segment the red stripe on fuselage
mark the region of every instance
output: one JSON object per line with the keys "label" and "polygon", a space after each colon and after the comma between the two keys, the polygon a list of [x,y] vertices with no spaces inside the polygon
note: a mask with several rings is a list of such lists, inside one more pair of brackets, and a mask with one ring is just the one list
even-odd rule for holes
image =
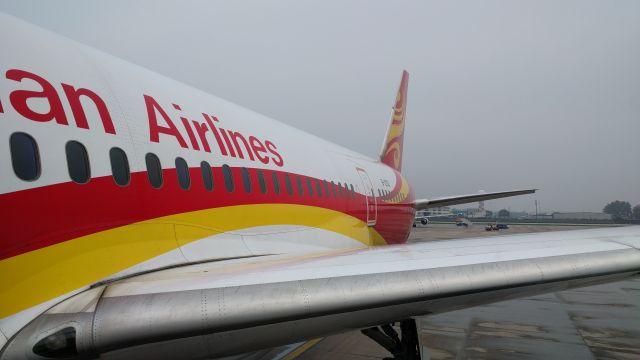
{"label": "red stripe on fuselage", "polygon": [[[288,195],[283,172],[277,171],[280,184],[280,195],[274,193],[271,170],[263,170],[268,190],[266,194],[261,193],[256,169],[250,169],[252,192],[246,193],[242,183],[241,168],[232,168],[235,190],[231,193],[226,190],[221,168],[214,167],[214,191],[208,191],[204,188],[200,168],[190,168],[191,186],[189,190],[182,190],[178,184],[175,168],[163,170],[164,185],[159,189],[152,188],[145,172],[132,173],[130,186],[123,187],[117,186],[111,176],[92,178],[88,184],[62,183],[0,195],[0,206],[3,210],[2,221],[2,238],[0,242],[0,260],[82,236],[142,221],[169,215],[212,208],[263,203],[281,203],[317,206],[348,214],[366,222],[365,197],[360,194],[350,197],[325,197],[324,189],[321,197],[317,197],[314,177],[312,197],[307,194],[306,176],[302,176],[304,196],[298,196],[296,175],[289,173],[293,189],[293,195]],[[406,240],[413,218],[413,210],[410,202],[403,204],[379,204],[377,230],[388,243],[401,243]]]}

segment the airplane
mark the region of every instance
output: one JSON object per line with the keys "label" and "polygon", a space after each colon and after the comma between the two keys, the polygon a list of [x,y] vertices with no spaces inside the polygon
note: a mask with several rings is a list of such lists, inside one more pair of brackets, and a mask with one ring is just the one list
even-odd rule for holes
{"label": "airplane", "polygon": [[[421,357],[414,318],[513,298],[624,279],[640,274],[640,228],[626,227],[413,243],[406,243],[417,210],[533,193],[533,189],[420,199],[401,172],[409,74],[403,72],[390,123],[379,158],[362,155],[183,84],[5,14],[0,14],[0,122],[1,216],[0,259],[0,359],[72,359],[105,358],[204,359],[243,354],[355,329],[386,346],[397,360]],[[390,326],[399,322],[399,332]]]}
{"label": "airplane", "polygon": [[418,224],[424,225],[424,226],[428,225],[431,221],[432,218],[440,218],[443,216],[441,215],[428,215],[427,216],[428,212],[423,210],[424,211],[417,211],[414,216],[414,218],[413,227],[417,227]]}

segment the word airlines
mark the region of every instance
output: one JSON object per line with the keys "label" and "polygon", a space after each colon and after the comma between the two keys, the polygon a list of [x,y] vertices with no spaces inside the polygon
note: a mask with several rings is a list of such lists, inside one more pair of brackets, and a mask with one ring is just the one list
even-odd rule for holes
{"label": "word airlines", "polygon": [[[237,131],[227,130],[214,124],[221,122],[218,117],[202,112],[202,121],[190,120],[183,116],[179,116],[182,127],[180,131],[165,109],[151,95],[143,95],[149,126],[149,140],[158,144],[161,140],[160,135],[164,135],[167,142],[171,138],[184,148],[211,153],[214,147],[220,155],[235,157],[257,161],[267,164],[271,162],[280,167],[284,164],[282,157],[277,151],[277,146],[270,140],[263,141],[252,135],[246,136]],[[8,69],[5,74],[6,79],[21,83],[32,83],[38,85],[38,90],[15,89],[9,93],[10,103],[17,112],[25,118],[37,122],[46,122],[53,121],[58,124],[68,126],[69,121],[62,104],[60,96],[53,85],[41,76],[28,71],[17,69]],[[110,112],[106,103],[96,92],[86,88],[78,88],[62,82],[60,85],[71,109],[77,128],[89,129],[89,125],[82,101],[90,102],[97,109],[104,133],[116,135],[118,131],[114,126]],[[29,104],[39,99],[44,101],[49,110],[44,113],[34,110]],[[172,108],[178,112],[183,109],[173,102]],[[190,143],[185,142],[185,133]],[[4,111],[0,102],[0,113]]]}

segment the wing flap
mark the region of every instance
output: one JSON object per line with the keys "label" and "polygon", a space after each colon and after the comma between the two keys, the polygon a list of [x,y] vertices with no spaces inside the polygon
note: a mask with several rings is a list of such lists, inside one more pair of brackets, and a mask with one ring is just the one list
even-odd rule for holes
{"label": "wing flap", "polygon": [[436,198],[430,199],[419,199],[414,201],[415,210],[421,210],[438,207],[462,204],[495,199],[515,196],[535,193],[536,189],[526,189],[524,190],[517,190],[497,192],[471,194]]}
{"label": "wing flap", "polygon": [[[17,344],[36,344],[46,336],[69,326],[75,329],[75,344],[78,354],[93,356],[116,350],[154,343],[205,343],[197,350],[208,356],[222,356],[289,343],[354,328],[362,328],[395,320],[515,297],[620,279],[640,273],[640,226],[618,229],[572,231],[465,240],[444,241],[371,249],[311,259],[267,261],[262,267],[253,262],[251,268],[231,273],[220,273],[201,265],[187,269],[174,269],[104,285],[104,291],[96,290],[83,301],[76,301],[77,305],[59,305],[37,319],[16,336],[5,355]],[[187,349],[178,346],[185,357]]]}

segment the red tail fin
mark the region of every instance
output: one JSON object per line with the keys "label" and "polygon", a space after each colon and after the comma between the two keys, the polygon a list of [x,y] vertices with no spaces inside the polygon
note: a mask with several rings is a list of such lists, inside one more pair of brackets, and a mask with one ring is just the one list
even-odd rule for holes
{"label": "red tail fin", "polygon": [[393,115],[387,133],[380,157],[381,161],[385,164],[395,169],[400,172],[402,164],[403,141],[404,135],[405,121],[408,87],[408,83],[409,75],[407,71],[403,71],[402,78],[395,102]]}

